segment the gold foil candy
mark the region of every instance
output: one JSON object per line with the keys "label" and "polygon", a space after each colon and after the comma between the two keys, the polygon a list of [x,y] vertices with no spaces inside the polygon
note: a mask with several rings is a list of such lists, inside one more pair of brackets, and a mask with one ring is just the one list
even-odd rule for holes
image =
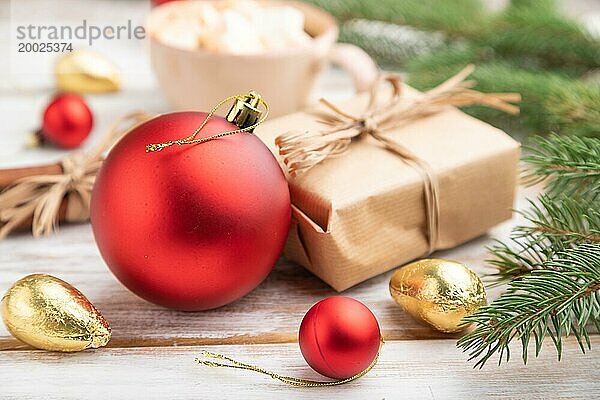
{"label": "gold foil candy", "polygon": [[57,62],[55,68],[55,75],[58,89],[64,91],[80,93],[101,93],[118,91],[121,86],[121,80],[119,70],[110,62],[102,56],[94,52],[86,50],[76,50],[60,57]]}
{"label": "gold foil candy", "polygon": [[101,314],[84,295],[71,285],[53,276],[42,274],[33,274],[25,277],[17,281],[6,293],[2,299],[1,309],[4,322],[10,333],[18,339],[34,347],[51,351],[72,352],[105,346],[110,339],[111,331],[108,323]]}
{"label": "gold foil candy", "polygon": [[460,325],[462,318],[470,315],[487,303],[485,288],[479,277],[472,270],[457,262],[439,259],[424,259],[405,266],[396,271],[392,276],[389,285],[390,294],[399,305],[409,314],[416,319],[427,324],[440,331],[449,333],[459,331],[467,327],[467,325]]}

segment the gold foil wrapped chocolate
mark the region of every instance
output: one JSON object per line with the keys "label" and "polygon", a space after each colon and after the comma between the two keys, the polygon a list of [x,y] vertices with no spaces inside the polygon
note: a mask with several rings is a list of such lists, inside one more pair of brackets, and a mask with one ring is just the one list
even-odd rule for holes
{"label": "gold foil wrapped chocolate", "polygon": [[120,90],[121,84],[121,79],[119,70],[109,61],[104,57],[94,52],[86,50],[77,50],[61,56],[57,62],[55,68],[55,75],[58,89],[69,92],[84,93],[99,93],[112,92]]}
{"label": "gold foil wrapped chocolate", "polygon": [[53,276],[42,274],[33,274],[25,277],[16,282],[6,293],[2,298],[1,307],[4,322],[9,332],[18,339],[36,348],[53,351],[72,352],[105,346],[110,339],[111,331],[108,323],[101,314],[81,292],[69,284]]}
{"label": "gold foil wrapped chocolate", "polygon": [[460,331],[469,325],[461,325],[461,320],[465,317],[472,314],[479,308],[487,303],[485,288],[478,275],[462,264],[451,261],[439,259],[423,259],[404,266],[393,274],[389,284],[390,293],[395,301],[409,314],[416,319],[440,331],[449,333]]}

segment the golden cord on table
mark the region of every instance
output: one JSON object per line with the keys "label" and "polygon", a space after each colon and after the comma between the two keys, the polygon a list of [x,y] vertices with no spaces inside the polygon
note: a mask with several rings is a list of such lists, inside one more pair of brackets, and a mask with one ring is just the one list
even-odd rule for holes
{"label": "golden cord on table", "polygon": [[[116,120],[98,145],[88,153],[73,152],[61,160],[62,173],[58,174],[29,176],[19,179],[0,193],[0,240],[4,238],[13,230],[25,222],[28,218],[32,218],[32,232],[35,238],[43,234],[48,235],[56,229],[62,201],[67,197],[66,221],[81,221],[89,219],[89,206],[94,180],[102,164],[102,156],[132,125],[136,125],[150,118],[149,114],[139,111],[135,111]],[[124,123],[130,123],[126,129],[121,128]]]}
{"label": "golden cord on table", "polygon": [[[227,97],[214,106],[212,110],[207,115],[204,120],[196,130],[189,136],[182,139],[147,145],[146,148],[146,152],[155,152],[160,151],[164,148],[176,145],[198,144],[244,132],[250,132],[264,122],[268,116],[269,112],[269,106],[267,102],[255,92],[252,91],[246,94],[240,94]],[[221,132],[204,138],[196,139],[197,134],[204,128],[211,118],[221,106],[232,100],[241,101],[246,101],[249,97],[253,98],[265,108],[264,114],[254,123],[248,126],[243,126],[238,129],[229,131]]]}
{"label": "golden cord on table", "polygon": [[[376,364],[379,358],[380,352],[383,345],[382,339],[380,349],[372,362],[366,369],[351,377],[342,380],[332,381],[316,381],[285,376],[280,375],[275,373],[252,365],[240,362],[224,355],[202,350],[201,355],[207,359],[204,360],[196,358],[195,362],[211,367],[218,367],[247,370],[257,372],[271,377],[291,386],[302,387],[319,387],[336,386],[351,382],[367,374]],[[208,359],[228,360],[229,364],[212,361]]]}
{"label": "golden cord on table", "polygon": [[[519,107],[509,103],[521,101],[518,93],[483,93],[472,89],[476,82],[465,80],[474,70],[474,65],[468,65],[462,71],[436,87],[415,98],[406,99],[402,97],[402,80],[397,74],[386,74],[372,87],[367,107],[363,115],[353,115],[339,108],[325,99],[320,100],[329,112],[317,112],[321,122],[331,129],[310,132],[291,131],[277,137],[275,142],[291,176],[301,175],[329,157],[340,156],[349,150],[353,139],[368,136],[375,139],[377,143],[398,156],[420,174],[423,181],[428,243],[428,254],[435,250],[439,234],[439,192],[437,179],[430,166],[426,161],[421,159],[405,146],[383,135],[384,132],[399,128],[415,120],[441,112],[451,106],[460,107],[470,105],[482,105],[514,114],[519,112]],[[381,81],[392,86],[392,93],[390,99],[381,105],[377,104]]]}

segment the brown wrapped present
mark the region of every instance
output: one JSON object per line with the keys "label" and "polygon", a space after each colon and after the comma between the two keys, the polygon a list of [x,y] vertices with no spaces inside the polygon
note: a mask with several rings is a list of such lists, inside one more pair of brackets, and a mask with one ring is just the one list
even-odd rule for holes
{"label": "brown wrapped present", "polygon": [[[317,110],[296,113],[265,122],[255,132],[278,157],[284,169],[288,171],[294,218],[285,251],[286,257],[306,267],[339,292],[367,279],[436,250],[451,248],[480,235],[496,224],[510,218],[518,176],[519,144],[503,132],[452,107],[470,104],[481,104],[512,112],[519,110],[506,102],[519,100],[516,94],[484,94],[470,89],[472,82],[464,81],[471,69],[465,69],[460,74],[429,92],[420,93],[400,84],[397,77],[388,77],[391,88],[386,95],[376,96],[376,92],[360,95],[338,108],[327,102]],[[292,129],[300,131],[288,133]]]}

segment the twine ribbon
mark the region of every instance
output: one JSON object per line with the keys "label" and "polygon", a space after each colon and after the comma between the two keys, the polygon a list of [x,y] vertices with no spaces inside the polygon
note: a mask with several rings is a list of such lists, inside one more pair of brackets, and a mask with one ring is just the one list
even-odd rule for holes
{"label": "twine ribbon", "polygon": [[[366,369],[351,377],[345,379],[333,381],[317,381],[280,375],[262,368],[241,362],[224,355],[202,350],[201,355],[205,359],[196,358],[195,362],[209,367],[222,368],[227,368],[247,370],[263,374],[280,381],[288,385],[298,387],[319,387],[336,386],[351,382],[367,374],[375,366],[378,361],[381,349],[384,343],[382,338],[380,346],[380,349],[372,362]],[[226,361],[227,363],[212,361],[214,359]]]}
{"label": "twine ribbon", "polygon": [[[428,255],[435,250],[440,231],[439,222],[439,184],[429,163],[417,156],[405,146],[386,137],[384,133],[404,126],[417,119],[435,114],[454,106],[482,105],[512,114],[519,113],[519,107],[509,103],[521,101],[521,96],[516,93],[483,93],[472,89],[476,82],[465,79],[474,71],[474,65],[468,65],[456,75],[434,88],[413,99],[407,99],[402,96],[402,82],[400,76],[393,74],[387,74],[380,77],[380,81],[372,87],[367,107],[362,115],[354,115],[341,109],[325,99],[319,100],[328,110],[317,113],[322,124],[329,126],[329,129],[305,132],[291,131],[277,137],[275,142],[292,177],[302,174],[328,158],[342,155],[346,153],[355,139],[369,137],[375,140],[378,144],[399,157],[418,172],[423,181],[428,243]],[[381,82],[391,85],[392,93],[388,100],[379,105],[378,98]]]}
{"label": "twine ribbon", "polygon": [[[95,178],[103,162],[103,153],[132,126],[149,119],[149,115],[140,111],[135,111],[120,118],[115,121],[99,144],[90,152],[86,154],[75,152],[68,155],[61,160],[62,174],[55,174],[30,176],[19,179],[0,193],[0,240],[4,238],[13,230],[25,222],[28,218],[32,218],[32,232],[35,237],[52,233],[57,227],[60,210],[63,199],[67,196],[67,205],[65,219],[70,222],[88,220],[90,211],[89,207],[92,190]],[[122,129],[127,124],[128,128]]]}
{"label": "twine ribbon", "polygon": [[264,122],[268,116],[269,112],[269,104],[260,97],[259,101],[265,109],[265,111],[257,122],[249,126],[229,131],[221,132],[207,137],[196,139],[197,134],[202,130],[219,108],[229,101],[236,100],[243,100],[247,97],[244,93],[238,95],[234,95],[220,101],[207,115],[199,127],[189,136],[185,138],[153,144],[146,145],[146,152],[157,152],[167,147],[175,145],[181,145],[198,144],[221,138],[223,137],[251,131]]}

